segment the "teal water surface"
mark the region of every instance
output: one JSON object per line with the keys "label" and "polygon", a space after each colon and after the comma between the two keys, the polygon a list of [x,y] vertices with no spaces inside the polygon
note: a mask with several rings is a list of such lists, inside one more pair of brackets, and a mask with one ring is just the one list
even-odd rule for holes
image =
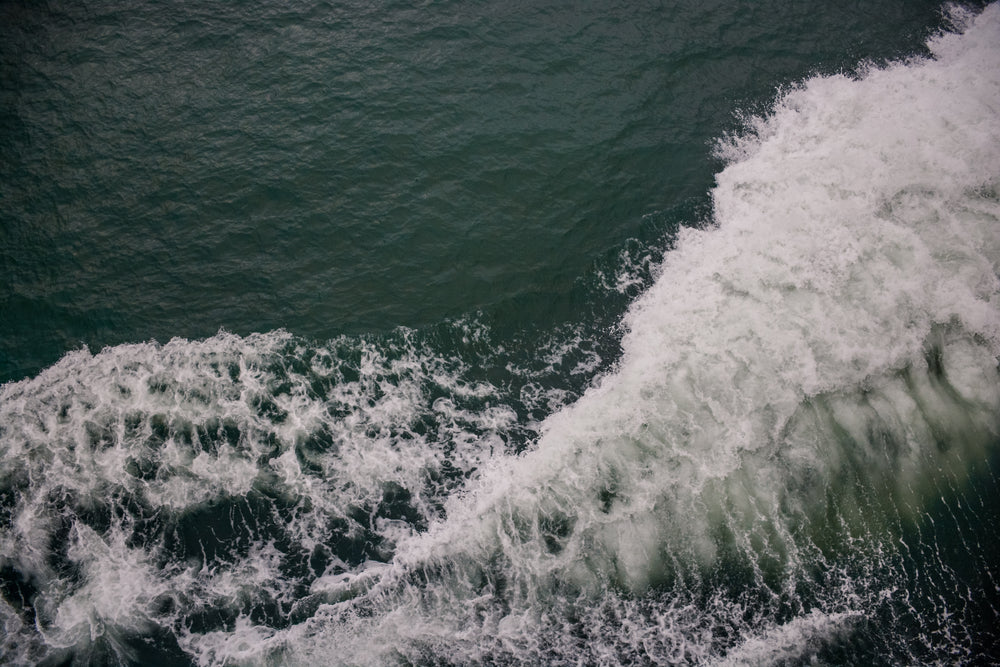
{"label": "teal water surface", "polygon": [[776,89],[814,73],[856,68],[859,62],[919,53],[925,36],[943,21],[938,3],[888,2],[854,8],[776,3],[494,4],[236,3],[225,5],[91,3],[69,6],[4,3],[0,169],[1,379],[21,379],[52,363],[69,349],[212,335],[221,328],[240,334],[281,328],[321,341],[343,333],[386,332],[397,326],[424,327],[481,310],[500,314],[502,328],[548,328],[582,310],[573,290],[631,239],[658,245],[679,224],[698,224],[717,164],[710,156],[710,142],[737,125],[734,114],[770,100]]}

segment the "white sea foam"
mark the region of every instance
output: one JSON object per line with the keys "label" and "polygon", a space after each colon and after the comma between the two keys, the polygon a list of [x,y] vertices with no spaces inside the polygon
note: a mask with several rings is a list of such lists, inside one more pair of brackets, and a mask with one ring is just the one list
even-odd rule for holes
{"label": "white sea foam", "polygon": [[[76,350],[37,377],[0,387],[0,487],[5,514],[0,539],[0,563],[16,597],[0,604],[6,661],[31,664],[43,659],[137,660],[129,642],[163,630],[200,661],[255,655],[282,640],[269,623],[309,617],[321,603],[357,596],[370,588],[398,546],[440,515],[447,495],[492,457],[504,455],[528,431],[496,385],[469,377],[467,362],[437,355],[408,330],[381,339],[345,338],[314,346],[281,331],[242,337],[223,332],[206,340],[116,346],[94,354]],[[566,401],[567,393],[543,381],[575,346],[553,344],[551,352],[533,368],[507,369],[525,389],[517,404],[526,411],[550,410]],[[471,319],[453,324],[468,345],[489,335]],[[217,640],[224,649],[204,648]]]}
{"label": "white sea foam", "polygon": [[444,496],[490,457],[505,452],[504,433],[517,418],[512,409],[497,403],[495,386],[463,379],[463,363],[434,355],[405,332],[382,344],[344,338],[327,346],[307,347],[283,331],[244,338],[224,333],[206,340],[117,346],[93,355],[84,349],[70,354],[36,378],[0,387],[1,480],[8,518],[0,535],[0,565],[11,568],[26,589],[21,604],[31,609],[41,638],[31,639],[31,618],[4,602],[5,656],[16,662],[33,662],[52,650],[68,649],[90,655],[131,655],[119,635],[141,636],[157,626],[184,636],[192,618],[218,609],[250,628],[240,609],[293,610],[303,590],[340,572],[374,571],[371,559],[390,559],[396,544],[440,514]]}

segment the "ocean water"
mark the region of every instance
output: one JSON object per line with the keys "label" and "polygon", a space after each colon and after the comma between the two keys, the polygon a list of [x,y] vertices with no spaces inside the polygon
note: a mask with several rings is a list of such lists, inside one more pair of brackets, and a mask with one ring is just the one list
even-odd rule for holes
{"label": "ocean water", "polygon": [[839,8],[820,3],[381,4],[234,3],[226,7],[92,2],[77,6],[0,4],[0,588],[0,661],[5,664],[182,665],[798,665],[997,664],[1000,653],[1000,6],[891,1]]}

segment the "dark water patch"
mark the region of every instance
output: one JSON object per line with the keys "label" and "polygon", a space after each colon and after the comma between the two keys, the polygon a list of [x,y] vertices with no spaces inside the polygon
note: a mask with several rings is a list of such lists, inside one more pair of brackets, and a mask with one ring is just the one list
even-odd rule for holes
{"label": "dark water patch", "polygon": [[[863,10],[827,7],[790,12],[778,5],[597,7],[572,12],[561,6],[458,11],[450,4],[414,14],[409,7],[261,5],[206,12],[201,7],[21,7],[5,4],[0,54],[3,88],[2,193],[4,286],[0,381],[27,377],[83,343],[94,350],[129,341],[211,336],[221,327],[242,334],[284,327],[315,340],[409,325],[420,328],[481,309],[526,322],[503,304],[512,300],[558,301],[589,268],[592,258],[641,234],[646,216],[706,192],[715,168],[704,146],[732,125],[732,109],[771,99],[774,85],[820,71],[854,68],[859,60],[909,55],[941,20],[936,3],[883,2]],[[572,311],[538,306],[529,320],[544,325],[572,317]]]}

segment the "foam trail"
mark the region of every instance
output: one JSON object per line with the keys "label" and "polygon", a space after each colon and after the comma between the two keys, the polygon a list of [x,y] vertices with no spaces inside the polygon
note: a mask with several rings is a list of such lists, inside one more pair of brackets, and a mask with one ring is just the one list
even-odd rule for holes
{"label": "foam trail", "polygon": [[[323,610],[294,649],[304,662],[377,627],[388,653],[361,646],[345,662],[440,655],[459,663],[500,655],[515,662],[597,660],[595,644],[573,640],[588,633],[576,601],[620,599],[616,590],[639,596],[650,590],[693,591],[731,571],[735,598],[719,601],[718,614],[688,619],[684,605],[645,611],[632,628],[618,629],[620,645],[631,645],[655,616],[673,619],[675,633],[645,644],[644,661],[700,661],[719,656],[790,614],[812,615],[785,631],[829,625],[831,638],[842,633],[845,619],[867,614],[892,596],[875,582],[845,571],[838,583],[817,583],[816,573],[870,549],[871,566],[902,577],[908,566],[890,536],[922,517],[927,503],[944,493],[962,494],[970,463],[988,460],[1000,427],[998,263],[1000,259],[1000,173],[1000,8],[993,4],[961,34],[942,34],[928,43],[934,57],[870,69],[858,77],[816,77],[783,95],[769,115],[751,120],[749,131],[719,143],[728,165],[717,177],[712,228],[686,231],[666,258],[658,281],[628,312],[621,364],[573,405],[546,420],[538,447],[523,457],[497,461],[468,493],[448,502],[448,520],[404,545],[391,574],[364,604],[380,610],[371,624],[344,605]],[[738,621],[746,595],[763,609],[754,629]],[[956,649],[944,639],[929,649],[933,657]]]}
{"label": "foam trail", "polygon": [[92,356],[86,349],[70,354],[36,378],[4,386],[0,395],[2,522],[0,557],[3,591],[0,619],[6,632],[2,652],[10,662],[31,663],[74,655],[81,660],[142,662],[133,645],[158,632],[169,646],[182,631],[247,624],[243,610],[272,623],[306,613],[310,585],[342,573],[374,573],[376,562],[392,557],[395,543],[439,514],[444,496],[511,438],[514,411],[496,402],[496,387],[466,379],[462,361],[437,356],[407,332],[377,343],[346,338],[322,347],[307,346],[283,331],[243,338],[223,333],[207,340],[118,346]]}

